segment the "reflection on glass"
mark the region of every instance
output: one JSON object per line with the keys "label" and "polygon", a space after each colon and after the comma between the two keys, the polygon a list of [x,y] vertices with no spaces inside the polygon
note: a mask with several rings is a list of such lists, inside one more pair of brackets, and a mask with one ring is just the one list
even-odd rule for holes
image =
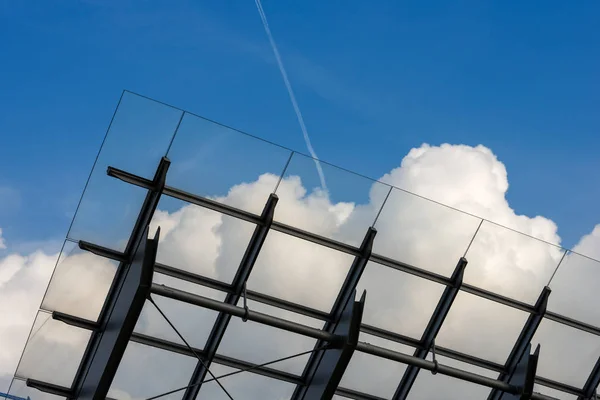
{"label": "reflection on glass", "polygon": [[68,236],[74,240],[85,240],[117,250],[123,250],[136,219],[145,195],[146,191],[108,176],[106,172],[109,165],[147,178],[152,179],[161,158],[166,152],[182,113],[181,111],[131,93],[125,92],[121,101],[87,185]]}
{"label": "reflection on glass", "polygon": [[111,285],[119,263],[79,249],[76,243],[67,241],[53,275],[42,303],[42,309],[50,311],[58,311],[93,321],[97,320]]}
{"label": "reflection on glass", "polygon": [[328,164],[321,163],[327,182],[327,188],[321,188],[317,171],[313,159],[295,152],[277,189],[279,200],[275,213],[275,220],[323,236],[357,246],[361,243],[369,227],[373,225],[377,215],[391,187]]}
{"label": "reflection on glass", "polygon": [[74,327],[52,319],[51,314],[40,311],[36,318],[29,338],[18,367],[16,375],[22,378],[30,378],[65,387],[71,387],[74,378],[92,332]]}
{"label": "reflection on glass", "polygon": [[563,252],[561,248],[492,223],[485,221],[481,226],[467,254],[468,265],[466,269],[464,282],[521,301],[534,304],[562,258]]}
{"label": "reflection on glass", "polygon": [[[314,339],[249,321],[244,322],[239,318],[233,317],[230,322],[217,353],[256,364],[261,364],[308,351],[313,350],[316,343]],[[288,311],[282,310],[256,302],[248,301],[248,306],[250,310],[283,318],[306,325],[305,320],[312,320],[313,325],[317,324],[320,329],[323,322],[313,320],[307,317],[298,315]],[[268,367],[299,375],[301,375],[311,354],[307,354],[270,365]],[[240,301],[237,306],[242,306]]]}
{"label": "reflection on glass", "polygon": [[531,343],[534,350],[537,344],[541,345],[537,371],[538,375],[576,387],[583,387],[594,366],[600,355],[600,337],[574,328],[545,319],[543,319]]}
{"label": "reflection on glass", "polygon": [[586,257],[576,253],[571,252],[566,255],[551,282],[550,285],[552,292],[549,298],[548,306],[548,310],[567,316],[571,318],[597,326],[600,326],[600,307],[597,306],[598,299],[597,286],[600,279],[600,262]]}
{"label": "reflection on glass", "polygon": [[445,286],[369,261],[357,286],[357,292],[367,291],[365,306],[362,322],[371,325],[405,335],[420,339],[429,321],[444,290]]}
{"label": "reflection on glass", "polygon": [[[448,400],[479,399],[486,399],[491,389],[484,386],[439,374],[434,375],[429,372],[421,369],[407,399],[414,400],[425,400],[441,398]],[[473,366],[447,357],[437,356],[436,358],[440,364],[470,372],[491,378],[496,379],[498,374],[496,372]],[[428,360],[432,362],[431,353],[428,356]]]}
{"label": "reflection on glass", "polygon": [[162,198],[150,226],[150,232],[154,232],[157,227],[161,228],[157,257],[157,262],[176,268],[197,274],[227,282],[232,282],[255,228],[253,224],[198,206],[170,198]]}
{"label": "reflection on glass", "polygon": [[300,239],[275,231],[270,231],[264,244],[248,281],[248,289],[256,291],[310,307],[329,312],[342,285],[353,260],[352,256]]}
{"label": "reflection on glass", "polygon": [[[187,386],[198,359],[132,342],[129,343],[107,396],[116,399],[142,399],[158,395],[176,389]],[[182,398],[184,391],[180,391],[160,398],[173,400]]]}
{"label": "reflection on glass", "polygon": [[[259,375],[251,372],[243,372],[221,378],[220,377],[219,381],[234,399],[290,399],[295,388],[293,384]],[[229,398],[223,391],[216,382],[213,381],[203,384],[197,398],[200,399],[223,400],[229,400]],[[239,370],[213,363],[210,369],[213,374],[218,378],[223,375],[230,374]]]}
{"label": "reflection on glass", "polygon": [[55,400],[64,399],[66,398],[46,393],[33,388],[28,387],[25,380],[14,378],[10,387],[9,394],[15,396],[27,399],[28,398],[35,400]]}
{"label": "reflection on glass", "polygon": [[[406,369],[406,365],[368,354],[355,351],[340,383],[341,387],[366,393],[385,398],[391,398],[396,390],[398,384]],[[399,352],[412,355],[414,349],[410,347],[383,339],[370,335],[361,333],[360,337],[360,341],[386,348]]]}
{"label": "reflection on glass", "polygon": [[172,163],[168,175],[167,184],[178,189],[213,199],[256,214],[260,214],[270,193],[274,191],[280,176],[291,154],[291,151],[197,116],[186,114],[183,119],[168,155]]}
{"label": "reflection on glass", "polygon": [[436,339],[436,344],[442,346],[501,364],[505,362],[529,315],[522,311],[464,292],[459,292],[442,326]]}
{"label": "reflection on glass", "polygon": [[451,276],[459,260],[464,254],[481,220],[470,215],[460,212],[398,189],[393,189],[381,212],[376,224],[378,234],[375,240],[373,252],[423,269],[447,276]]}

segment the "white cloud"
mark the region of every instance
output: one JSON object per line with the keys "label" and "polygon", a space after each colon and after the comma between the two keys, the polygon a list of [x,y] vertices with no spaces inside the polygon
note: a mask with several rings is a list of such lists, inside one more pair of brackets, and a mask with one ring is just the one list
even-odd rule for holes
{"label": "white cloud", "polygon": [[6,249],[6,246],[4,238],[2,236],[2,230],[0,227],[0,249]]}
{"label": "white cloud", "polygon": [[[400,165],[380,180],[556,244],[560,242],[556,226],[549,218],[518,215],[510,207],[505,197],[508,186],[506,169],[490,150],[482,146],[422,146],[409,152]],[[448,276],[470,243],[481,221],[477,218],[399,190],[393,190],[376,224],[375,252]],[[157,211],[151,228],[162,227],[158,262],[228,282],[232,280],[254,228],[251,224],[189,204],[171,212]],[[273,231],[267,239],[248,282],[248,288],[328,312],[352,262],[352,257]],[[465,282],[533,304],[563,255],[559,248],[484,221],[468,252]],[[279,183],[276,220],[357,246],[373,221],[388,191],[384,185],[373,185],[362,203],[347,193],[330,193],[304,187],[301,177],[288,177]],[[444,287],[370,262],[358,287],[368,291],[364,322],[419,338]],[[438,344],[503,363],[527,316],[526,314],[461,292],[438,337]],[[39,253],[26,257],[13,255],[0,261],[0,286],[12,287],[12,298],[0,291],[0,307],[10,301],[11,326],[0,330],[1,343],[15,343],[4,348],[4,360],[0,372],[7,372],[18,355],[39,300],[31,299],[30,292],[42,293],[54,258]],[[74,252],[61,260],[43,307],[95,319],[113,275],[115,265],[90,254]],[[156,351],[137,356],[133,349],[120,370],[113,389],[134,398],[142,398],[180,384],[179,375],[188,376],[193,360]],[[233,321],[219,352],[257,363],[311,349],[314,342],[296,335],[281,332],[274,334],[247,322]],[[600,326],[600,315],[593,306],[594,292],[590,283],[600,278],[600,271],[591,260],[570,254],[555,279],[557,288],[551,296],[551,307],[572,312],[589,322]],[[194,346],[202,347],[217,314],[159,298],[159,304]],[[266,173],[253,181],[232,186],[227,195],[216,200],[242,209],[260,210],[279,177]],[[343,385],[360,385],[360,381],[377,382],[378,391],[393,391],[401,373],[381,374],[386,362],[375,359],[363,364],[355,362]],[[147,306],[137,327],[138,331],[180,342],[152,307]],[[547,357],[540,369],[555,380],[589,366],[577,365],[578,359],[561,355],[560,363]],[[44,340],[57,346],[67,362],[86,340],[77,340],[67,332],[41,333]],[[600,225],[574,249],[598,257],[600,242]],[[428,398],[447,381],[427,376],[421,398]],[[595,337],[583,337],[589,359],[600,356],[600,347]],[[318,326],[320,322],[269,308],[266,312],[279,313],[283,317]],[[537,338],[544,343],[564,343],[566,335],[550,333]],[[473,386],[461,386],[453,394],[457,399],[473,396]],[[222,299],[219,293],[178,283],[188,290]],[[290,362],[279,367],[290,372],[301,373],[302,362]],[[235,388],[255,380],[257,376],[245,374],[236,378]],[[263,389],[247,389],[246,398],[265,398]],[[164,376],[164,380],[149,380],[144,370]],[[590,290],[573,294],[572,287],[586,287]],[[66,351],[65,343],[77,343],[76,350]],[[151,365],[170,367],[163,373]],[[288,391],[284,384],[279,391],[283,397]],[[572,275],[568,269],[586,271]],[[265,307],[254,303],[253,308]]]}

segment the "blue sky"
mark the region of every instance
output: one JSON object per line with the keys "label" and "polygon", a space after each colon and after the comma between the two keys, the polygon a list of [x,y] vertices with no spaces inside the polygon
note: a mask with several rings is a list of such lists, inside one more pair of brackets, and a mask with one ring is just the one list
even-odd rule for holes
{"label": "blue sky", "polygon": [[[317,153],[323,159],[376,178],[397,166],[409,149],[427,143],[483,144],[491,148],[508,168],[510,187],[507,198],[518,213],[547,216],[556,222],[565,245],[570,246],[599,222],[600,187],[597,183],[600,112],[600,52],[599,3],[594,1],[498,2],[354,2],[280,2],[265,0],[263,4],[295,90]],[[12,250],[57,246],[64,235],[111,116],[123,89],[139,92],[295,149],[305,150],[302,137],[253,2],[163,1],[42,1],[24,2],[0,0],[0,138],[0,226]]]}

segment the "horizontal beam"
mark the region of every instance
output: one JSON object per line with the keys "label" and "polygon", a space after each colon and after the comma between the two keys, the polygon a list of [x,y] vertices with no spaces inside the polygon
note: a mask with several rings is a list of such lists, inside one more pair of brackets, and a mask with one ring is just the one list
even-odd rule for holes
{"label": "horizontal beam", "polygon": [[[294,384],[302,385],[304,382],[300,376],[273,368],[261,366],[245,361],[217,354],[214,359],[214,362],[223,365],[239,370],[252,368],[249,373],[260,375]],[[195,357],[194,353],[186,346],[181,344],[137,333],[132,334],[131,341],[160,349],[174,352],[191,357]],[[336,391],[337,395],[360,400],[384,400],[382,398],[342,387],[338,387]],[[203,351],[196,348],[193,351],[202,356]]]}
{"label": "horizontal beam", "polygon": [[60,321],[68,325],[88,330],[92,331],[96,331],[100,328],[100,324],[97,322],[77,317],[72,316],[68,314],[57,311],[52,311],[52,318],[55,320]]}
{"label": "horizontal beam", "polygon": [[183,291],[163,285],[152,284],[151,293],[156,295],[165,297],[217,311],[241,318],[247,317],[248,320],[256,322],[302,335],[329,342],[335,338],[330,334],[321,330],[278,318],[251,310],[246,310],[241,307],[208,298]]}
{"label": "horizontal beam", "polygon": [[[211,299],[164,286],[153,284],[151,290],[154,294],[228,314],[273,327],[332,343],[338,343],[341,338],[327,332],[300,324],[235,306]],[[460,379],[513,394],[520,394],[520,389],[510,384],[480,375],[429,361],[381,347],[362,342],[358,342],[356,346],[357,351],[425,369],[431,371],[435,369],[440,374]],[[539,400],[556,400],[550,397],[539,394],[533,394],[530,399]]]}
{"label": "horizontal beam", "polygon": [[[237,218],[256,224],[260,223],[260,216],[190,193],[165,185],[162,194],[194,204]],[[273,221],[271,229],[349,254],[356,256],[360,254],[359,248],[297,228]],[[448,286],[452,284],[452,279],[429,271],[376,254],[372,254],[369,260],[422,278]],[[514,299],[509,298],[469,284],[463,283],[460,290],[531,314],[535,312],[534,306]],[[600,337],[600,327],[594,326],[551,312],[547,312],[545,318],[595,335]],[[123,180],[133,185],[150,189],[150,180],[128,173],[127,178]]]}
{"label": "horizontal beam", "polygon": [[26,379],[26,386],[42,391],[42,392],[58,396],[69,398],[73,397],[74,393],[72,389],[65,387],[34,379]]}

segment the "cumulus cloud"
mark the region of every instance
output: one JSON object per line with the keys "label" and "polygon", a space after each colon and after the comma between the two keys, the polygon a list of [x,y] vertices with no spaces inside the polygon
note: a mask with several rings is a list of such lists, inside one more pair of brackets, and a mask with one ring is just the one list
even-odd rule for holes
{"label": "cumulus cloud", "polygon": [[[424,145],[409,152],[399,167],[384,175],[380,181],[435,200],[431,201],[396,188],[389,193],[389,186],[374,182],[364,194],[307,187],[302,176],[288,175],[279,184],[275,220],[357,246],[387,200],[376,223],[375,253],[450,277],[461,255],[469,260],[465,275],[465,282],[532,304],[549,281],[563,255],[560,243],[556,225],[547,218],[518,215],[507,202],[508,179],[505,167],[488,148],[446,144],[439,146]],[[158,262],[230,283],[254,229],[252,224],[192,205],[181,203],[174,207],[159,206],[150,229],[161,227]],[[352,257],[272,230],[269,234],[248,283],[250,289],[329,312],[352,261]],[[358,286],[368,292],[363,322],[419,339],[443,290],[443,286],[370,262]],[[528,314],[461,292],[437,339],[438,344],[503,364]],[[58,310],[95,320],[114,274],[115,264],[75,249],[60,261],[42,307],[48,310]],[[192,358],[131,344],[112,389],[113,398],[144,398],[185,384],[196,362]],[[218,352],[258,364],[313,348],[314,340],[233,319]],[[595,281],[600,273],[594,261],[574,253],[567,255],[553,281],[557,283],[549,306],[599,326],[600,315],[591,302],[594,293],[589,283]],[[597,338],[586,334],[574,345],[584,349],[585,360],[544,348],[564,343],[580,333],[562,329],[543,329],[536,337],[548,355],[539,367],[542,375],[579,386],[578,376],[586,377],[600,352]],[[358,390],[371,390],[383,397],[391,397],[405,366],[356,353],[342,385]],[[159,305],[194,346],[203,347],[217,313],[158,298]],[[280,177],[265,172],[253,181],[237,184],[216,200],[245,210],[260,210]],[[250,374],[224,379],[245,398],[286,398],[294,387]],[[40,329],[40,346],[51,344],[65,365],[80,352],[87,338],[48,323]],[[452,385],[454,398],[476,397],[487,389],[421,373],[416,384],[415,398],[431,399],[446,385]],[[135,330],[180,343],[179,339],[148,303]],[[0,269],[0,286],[7,281],[25,298],[26,279],[14,281],[26,270],[27,258],[5,258],[6,268]],[[156,281],[221,300],[224,294],[158,275]],[[322,322],[251,302],[251,308],[320,328]],[[597,256],[600,240],[600,225],[577,245],[575,252]],[[307,356],[273,366],[300,375]],[[217,399],[220,394],[208,385],[202,391]],[[383,345],[409,353],[413,350],[387,342]],[[571,289],[582,285],[590,291],[574,295]],[[43,287],[49,275],[41,275],[38,286]],[[33,300],[29,318],[39,303]],[[362,337],[378,345],[381,339]],[[496,224],[503,224],[523,233],[511,231]],[[160,374],[161,380],[147,379]],[[483,221],[474,215],[496,222]]]}
{"label": "cumulus cloud", "polygon": [[2,230],[0,227],[0,249],[6,249],[6,246],[4,238],[2,236]]}

